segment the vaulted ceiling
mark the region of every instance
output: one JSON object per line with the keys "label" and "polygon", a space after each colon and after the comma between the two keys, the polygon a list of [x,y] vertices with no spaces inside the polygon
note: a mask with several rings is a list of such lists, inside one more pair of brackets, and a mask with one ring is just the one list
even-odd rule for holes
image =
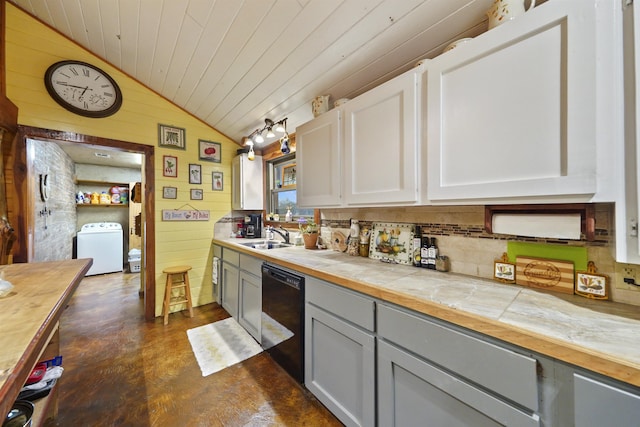
{"label": "vaulted ceiling", "polygon": [[354,97],[413,67],[419,59],[437,57],[450,42],[462,38],[476,36],[487,29],[486,12],[494,0],[9,0],[13,3],[177,105],[238,142],[255,130],[263,127],[265,117],[276,121],[288,116],[287,129],[291,132],[299,125],[313,118],[310,103],[315,96],[329,94],[332,100]]}

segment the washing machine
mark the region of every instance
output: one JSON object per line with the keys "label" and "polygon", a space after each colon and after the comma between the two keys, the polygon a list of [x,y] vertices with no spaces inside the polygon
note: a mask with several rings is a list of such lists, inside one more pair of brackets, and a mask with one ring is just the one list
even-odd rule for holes
{"label": "washing machine", "polygon": [[86,274],[86,276],[123,271],[123,233],[121,224],[110,222],[102,222],[100,223],[90,223],[83,225],[77,235],[77,258],[93,258],[93,264]]}

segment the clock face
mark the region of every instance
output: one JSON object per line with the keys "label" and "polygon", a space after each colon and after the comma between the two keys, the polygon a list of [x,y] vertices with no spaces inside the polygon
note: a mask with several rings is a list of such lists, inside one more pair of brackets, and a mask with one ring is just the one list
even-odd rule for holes
{"label": "clock face", "polygon": [[108,74],[96,67],[86,63],[77,61],[61,61],[50,66],[45,73],[45,87],[54,100],[71,112],[88,117],[107,117],[118,111],[122,103],[122,94],[117,84]]}

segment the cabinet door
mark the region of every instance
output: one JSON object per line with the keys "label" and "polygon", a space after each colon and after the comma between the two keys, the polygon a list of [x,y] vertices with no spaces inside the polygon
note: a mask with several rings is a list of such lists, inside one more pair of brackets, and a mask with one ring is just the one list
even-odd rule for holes
{"label": "cabinet door", "polygon": [[245,271],[240,271],[239,278],[239,301],[238,322],[259,342],[261,342],[261,324],[262,302],[262,293],[261,278],[258,277]]}
{"label": "cabinet door", "polygon": [[546,2],[513,21],[493,29],[462,46],[428,62],[424,78],[426,87],[428,196],[430,201],[531,197],[576,196],[576,201],[589,201],[596,191],[597,130],[596,121],[597,97],[607,92],[598,90],[596,8],[592,1]]}
{"label": "cabinet door", "polygon": [[417,167],[418,143],[417,112],[418,74],[412,70],[381,85],[352,100],[344,105],[344,192],[345,204],[351,206],[361,206],[387,204],[415,204],[417,200]]}
{"label": "cabinet door", "polygon": [[382,426],[440,426],[455,427],[472,426],[476,427],[489,426],[540,426],[539,415],[526,413],[490,395],[420,359],[382,340],[378,340],[378,424]]}
{"label": "cabinet door", "polygon": [[375,343],[374,336],[351,325],[312,305],[307,302],[305,313],[305,386],[342,422],[348,426],[375,426]]}
{"label": "cabinet door", "polygon": [[232,164],[232,208],[236,210],[259,210],[263,209],[263,178],[262,157],[257,155],[253,161],[249,160],[247,154],[245,153],[234,157]]}
{"label": "cabinet door", "polygon": [[640,395],[629,392],[574,373],[575,422],[575,427],[603,426],[630,427],[639,425],[640,415]]}
{"label": "cabinet door", "polygon": [[339,109],[334,109],[296,128],[296,161],[298,165],[297,172],[297,187],[298,207],[312,208],[338,206],[341,204],[341,122]]}
{"label": "cabinet door", "polygon": [[226,262],[222,262],[222,279],[221,296],[223,308],[234,318],[238,319],[239,286],[239,268]]}

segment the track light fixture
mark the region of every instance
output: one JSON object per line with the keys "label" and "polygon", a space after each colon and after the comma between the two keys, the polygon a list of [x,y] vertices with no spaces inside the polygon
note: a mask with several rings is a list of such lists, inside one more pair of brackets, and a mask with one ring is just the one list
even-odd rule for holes
{"label": "track light fixture", "polygon": [[250,141],[257,143],[262,143],[266,140],[264,136],[263,138],[263,134],[266,130],[266,138],[272,138],[276,137],[275,132],[286,133],[286,124],[287,118],[282,119],[276,122],[266,117],[264,127],[257,129],[245,138],[245,146]]}

